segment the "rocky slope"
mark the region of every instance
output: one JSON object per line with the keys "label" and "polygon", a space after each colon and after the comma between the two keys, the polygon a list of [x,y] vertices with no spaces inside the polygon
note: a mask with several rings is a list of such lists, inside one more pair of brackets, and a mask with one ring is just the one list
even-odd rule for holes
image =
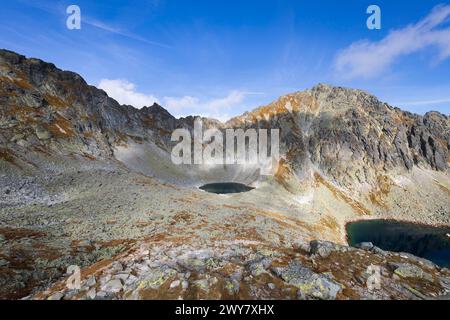
{"label": "rocky slope", "polygon": [[260,127],[281,128],[283,142],[286,148],[285,154],[289,156],[288,162],[302,170],[308,162],[343,186],[358,183],[374,184],[381,173],[396,170],[411,170],[415,165],[445,172],[448,168],[450,139],[449,117],[437,112],[430,112],[422,116],[413,114],[394,108],[363,91],[329,86],[320,84],[312,89],[284,96],[270,104],[231,120],[227,124],[232,127]]}
{"label": "rocky slope", "polygon": [[[57,291],[60,298],[82,297],[94,288],[97,297],[136,298],[181,297],[188,298],[210,297],[349,298],[366,298],[370,296],[360,277],[370,261],[380,263],[392,284],[376,294],[376,298],[407,298],[444,295],[448,289],[448,270],[420,263],[413,257],[338,247],[335,270],[324,267],[331,262],[309,249],[296,249],[296,243],[320,239],[346,244],[345,222],[359,219],[390,218],[434,224],[450,224],[450,199],[449,158],[450,136],[449,117],[432,111],[423,116],[408,113],[392,107],[363,91],[319,85],[312,89],[287,95],[268,105],[222,123],[212,119],[203,119],[205,127],[230,128],[280,128],[281,158],[271,177],[261,177],[257,169],[244,166],[176,166],[170,162],[171,134],[176,127],[192,128],[195,117],[176,119],[158,104],[137,110],[131,106],[120,105],[101,90],[89,85],[77,74],[57,69],[54,65],[0,49],[0,271],[1,297],[20,298],[62,277],[68,265],[75,264],[85,268],[82,274],[97,279],[80,292],[67,292],[58,286],[34,297],[48,297]],[[258,188],[246,193],[224,196],[204,193],[195,187],[211,181],[232,181],[250,184]],[[304,293],[305,278],[330,285],[331,292]],[[210,258],[214,262],[198,270],[179,261],[187,251],[202,264]],[[257,274],[253,274],[252,264],[264,259],[265,255],[255,246],[274,251]],[[395,276],[395,263],[404,263],[413,277]],[[120,288],[102,289],[103,285],[119,276]],[[230,254],[222,244],[237,242],[243,245]],[[151,276],[164,289],[161,296],[155,291]],[[352,266],[362,255],[368,259],[357,266]],[[152,254],[142,254],[141,246],[148,247]],[[342,275],[337,271],[345,268],[352,271]],[[425,268],[425,279],[417,268]]]}

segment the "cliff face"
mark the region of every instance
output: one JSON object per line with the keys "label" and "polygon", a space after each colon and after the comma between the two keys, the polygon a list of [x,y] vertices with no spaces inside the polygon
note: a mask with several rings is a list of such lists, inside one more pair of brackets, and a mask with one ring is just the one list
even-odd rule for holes
{"label": "cliff face", "polygon": [[321,84],[312,89],[284,96],[272,103],[229,121],[228,126],[252,126],[281,128],[281,140],[283,144],[285,157],[290,166],[300,172],[308,169],[312,166],[332,178],[339,184],[346,186],[355,183],[373,183],[382,172],[411,170],[414,165],[443,171],[448,169],[450,137],[449,117],[437,112],[430,112],[423,116],[413,114],[394,108],[363,91],[329,86]]}
{"label": "cliff face", "polygon": [[3,49],[0,53],[0,116],[1,144],[11,150],[17,149],[34,149],[44,147],[63,154],[77,153],[97,157],[112,157],[112,146],[124,142],[129,139],[141,140],[146,139],[162,140],[161,136],[174,129],[177,120],[157,104],[150,107],[145,107],[140,110],[125,105],[121,106],[113,99],[109,98],[105,92],[87,84],[80,76],[74,73],[57,69],[54,65],[35,59],[29,59]]}

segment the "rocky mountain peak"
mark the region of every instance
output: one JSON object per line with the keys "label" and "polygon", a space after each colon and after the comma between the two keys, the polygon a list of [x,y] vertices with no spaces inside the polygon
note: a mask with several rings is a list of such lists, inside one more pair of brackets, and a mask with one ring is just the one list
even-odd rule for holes
{"label": "rocky mountain peak", "polygon": [[145,106],[141,109],[140,109],[142,113],[150,115],[158,115],[163,118],[174,118],[167,110],[157,103],[155,102],[154,104],[149,107]]}
{"label": "rocky mountain peak", "polygon": [[[411,170],[413,166],[421,166],[443,171],[447,170],[450,140],[449,117],[436,112],[430,112],[423,116],[412,114],[390,106],[365,91],[327,85],[321,83],[310,89],[286,95],[269,104],[234,118],[223,124],[213,119],[204,119],[204,127],[233,128],[280,128],[282,153],[294,173],[301,175],[308,167],[308,162],[342,186],[358,183],[376,183],[380,173],[392,170]],[[120,105],[103,91],[89,85],[78,75],[72,72],[59,70],[52,64],[36,59],[29,59],[7,50],[0,50],[0,116],[1,140],[5,145],[5,149],[18,150],[39,147],[49,148],[59,153],[88,154],[95,157],[112,157],[116,146],[132,141],[152,141],[165,150],[169,150],[171,145],[170,137],[173,130],[181,126],[192,128],[194,117],[177,119],[157,103],[139,110],[131,106]]]}

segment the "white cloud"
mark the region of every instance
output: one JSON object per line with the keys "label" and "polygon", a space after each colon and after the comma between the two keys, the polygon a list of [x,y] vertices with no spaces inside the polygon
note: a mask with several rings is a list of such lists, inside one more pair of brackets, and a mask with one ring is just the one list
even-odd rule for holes
{"label": "white cloud", "polygon": [[409,25],[401,29],[391,31],[386,37],[377,42],[373,42],[366,40],[359,41],[352,44],[338,53],[335,62],[335,67],[337,72],[344,77],[349,78],[369,78],[377,76],[385,71],[398,59],[403,56],[417,52],[428,47],[433,46],[437,48],[438,52],[434,63],[438,63],[450,56],[450,27],[437,29],[448,21],[450,16],[450,5],[441,5],[434,8],[428,16],[415,24]]}
{"label": "white cloud", "polygon": [[163,102],[164,100],[164,105],[172,112],[176,114],[181,114],[188,110],[191,110],[196,108],[199,104],[199,99],[195,97],[189,96],[178,97],[180,98],[172,97],[164,97]]}
{"label": "white cloud", "polygon": [[192,96],[170,97],[165,95],[161,100],[154,96],[138,92],[134,84],[125,79],[102,79],[99,84],[98,87],[106,92],[111,97],[115,99],[121,104],[131,105],[139,109],[145,106],[150,106],[155,102],[160,104],[176,117],[185,117],[189,115],[196,115],[218,119],[223,122],[231,118],[230,114],[234,109],[242,104],[246,96],[251,95],[264,94],[259,92],[254,92],[234,90],[224,97],[209,99],[202,99]]}
{"label": "white cloud", "polygon": [[234,108],[242,104],[247,95],[262,94],[258,92],[251,92],[234,90],[224,97],[206,100],[198,99],[200,98],[189,96],[177,97],[164,97],[163,102],[164,106],[177,117],[192,115],[198,115],[217,119],[223,122],[231,118],[230,114]]}
{"label": "white cloud", "polygon": [[98,87],[103,90],[111,97],[118,101],[121,104],[131,105],[139,109],[145,106],[151,106],[154,102],[158,102],[158,99],[152,95],[149,95],[142,93],[136,91],[136,86],[132,83],[126,80],[122,79],[102,79],[99,84]]}
{"label": "white cloud", "polygon": [[245,92],[237,91],[231,91],[226,97],[213,100],[212,100],[208,103],[207,104],[208,108],[211,109],[216,112],[226,109],[228,109],[240,103],[244,100],[246,94]]}

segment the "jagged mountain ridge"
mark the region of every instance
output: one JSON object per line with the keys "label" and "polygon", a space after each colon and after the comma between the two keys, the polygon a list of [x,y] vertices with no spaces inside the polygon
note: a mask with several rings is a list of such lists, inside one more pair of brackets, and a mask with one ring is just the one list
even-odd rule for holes
{"label": "jagged mountain ridge", "polygon": [[[437,112],[429,112],[423,116],[413,114],[394,108],[363,91],[324,85],[320,84],[312,89],[287,95],[268,105],[234,118],[223,124],[211,119],[205,119],[207,127],[243,127],[280,128],[283,162],[300,176],[312,165],[340,185],[348,186],[356,182],[374,184],[381,171],[410,169],[417,165],[443,171],[448,170],[450,141],[449,117]],[[170,134],[177,127],[192,127],[194,117],[177,119],[157,104],[139,109],[118,103],[103,91],[87,84],[80,76],[72,72],[59,70],[52,64],[36,59],[31,59],[3,49],[0,53],[0,67],[1,141],[4,153],[43,147],[59,152],[71,152],[96,157],[111,157],[116,146],[131,140],[138,142],[151,140],[165,150],[171,150]]]}
{"label": "jagged mountain ridge", "polygon": [[413,166],[422,166],[443,171],[448,170],[450,140],[449,117],[438,112],[429,112],[422,116],[403,111],[380,101],[375,97],[363,91],[320,84],[312,89],[287,95],[268,105],[261,107],[229,121],[229,126],[253,126],[261,122],[272,128],[282,128],[281,137],[289,163],[298,171],[305,171],[310,163],[343,186],[351,185],[356,181],[360,183],[375,183],[381,172],[411,170]]}

